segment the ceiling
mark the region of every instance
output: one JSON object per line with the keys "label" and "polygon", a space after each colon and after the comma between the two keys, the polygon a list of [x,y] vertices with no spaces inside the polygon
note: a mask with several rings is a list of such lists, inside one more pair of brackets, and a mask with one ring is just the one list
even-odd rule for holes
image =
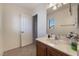
{"label": "ceiling", "polygon": [[7,4],[14,5],[15,5],[26,8],[29,10],[33,10],[41,5],[46,5],[48,3],[9,3]]}

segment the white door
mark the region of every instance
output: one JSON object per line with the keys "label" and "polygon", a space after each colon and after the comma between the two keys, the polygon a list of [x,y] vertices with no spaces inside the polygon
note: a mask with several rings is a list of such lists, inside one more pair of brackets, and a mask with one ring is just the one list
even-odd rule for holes
{"label": "white door", "polygon": [[21,34],[20,38],[20,42],[21,44],[19,45],[24,46],[32,43],[32,21],[30,16],[25,14],[22,14],[21,16],[21,20],[20,25],[21,23],[20,32],[21,30],[20,34]]}

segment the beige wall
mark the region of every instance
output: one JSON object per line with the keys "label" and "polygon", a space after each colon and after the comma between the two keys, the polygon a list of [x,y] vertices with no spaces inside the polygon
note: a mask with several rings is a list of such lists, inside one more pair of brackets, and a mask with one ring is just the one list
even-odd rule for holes
{"label": "beige wall", "polygon": [[3,55],[3,44],[2,46],[3,41],[1,40],[3,40],[2,33],[3,33],[2,28],[2,5],[0,3],[0,55]]}
{"label": "beige wall", "polygon": [[[22,42],[22,46],[28,45],[28,44],[32,43],[32,15],[30,11],[26,9],[15,5],[14,5],[7,4],[3,5],[3,43],[4,51],[5,51],[19,47],[19,43],[20,35],[19,30],[20,32],[20,22],[19,24],[21,17],[23,17],[27,19],[26,22],[27,24],[25,25],[27,25],[25,29],[26,34],[21,38],[23,38]],[[46,10],[46,6],[42,5],[41,6],[35,9],[33,14],[38,14],[38,37],[46,35],[46,17],[47,13]]]}
{"label": "beige wall", "polygon": [[[4,21],[3,21],[3,24],[4,26],[3,26],[4,28],[3,29],[4,29],[4,40],[3,40],[3,43],[4,43],[4,51],[10,50],[10,49],[13,49],[16,48],[20,46],[20,43],[19,42],[20,42],[20,20],[21,20],[21,17],[22,15],[27,15],[27,17],[26,18],[28,17],[28,19],[26,19],[28,21],[29,20],[30,23],[27,24],[26,25],[28,25],[30,28],[33,27],[31,26],[30,22],[31,23],[32,19],[31,19],[30,11],[27,10],[28,9],[22,8],[22,7],[19,7],[15,5],[11,5],[9,4],[9,5],[8,4],[7,5],[4,5],[4,17],[3,17],[4,19],[3,19]],[[22,43],[24,47],[24,45],[26,45],[32,43],[32,30],[30,30],[28,31],[26,30],[26,38],[22,40]],[[27,32],[29,32],[27,33]],[[28,33],[30,33],[28,34]],[[31,34],[29,35],[29,34]],[[26,27],[27,28],[27,27]],[[27,43],[28,42],[28,43]]]}
{"label": "beige wall", "polygon": [[[77,29],[77,4],[72,4],[72,17],[69,12],[69,8],[68,5],[64,7],[59,9],[56,11],[48,15],[48,19],[53,18],[57,21],[56,22],[55,30],[52,30],[53,29],[49,30],[48,28],[48,32],[53,32],[54,31],[55,33],[62,34],[62,35],[66,34],[71,31],[75,31],[76,33]],[[74,26],[59,26],[62,25],[74,24],[76,21],[76,25]]]}

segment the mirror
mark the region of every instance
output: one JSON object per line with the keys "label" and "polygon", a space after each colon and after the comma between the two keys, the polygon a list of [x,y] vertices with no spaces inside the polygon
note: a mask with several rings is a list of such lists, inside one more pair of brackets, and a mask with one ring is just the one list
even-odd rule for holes
{"label": "mirror", "polygon": [[[77,21],[78,19],[77,19],[77,7],[78,5],[74,3],[71,3],[71,5],[70,4],[65,4],[65,5],[63,5],[62,7],[60,7],[55,10],[53,10],[52,7],[51,8],[48,8],[48,10],[47,10],[47,21],[48,21],[48,27],[47,28],[48,28],[47,30],[48,30],[48,34],[50,32],[50,33],[54,32],[54,33],[61,34],[61,35],[64,35],[67,34],[67,33],[72,31],[72,32],[76,32],[77,31],[77,24],[79,23]],[[70,14],[70,11],[72,11],[72,13]],[[70,9],[70,8],[72,8]],[[71,15],[72,14],[72,15]]]}

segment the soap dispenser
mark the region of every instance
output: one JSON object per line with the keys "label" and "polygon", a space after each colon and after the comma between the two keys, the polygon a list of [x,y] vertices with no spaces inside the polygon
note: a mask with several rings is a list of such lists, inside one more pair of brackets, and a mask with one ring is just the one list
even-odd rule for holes
{"label": "soap dispenser", "polygon": [[77,51],[77,42],[73,39],[71,43],[71,48],[75,51]]}
{"label": "soap dispenser", "polygon": [[77,41],[74,36],[71,38],[71,48],[75,51],[77,51]]}

